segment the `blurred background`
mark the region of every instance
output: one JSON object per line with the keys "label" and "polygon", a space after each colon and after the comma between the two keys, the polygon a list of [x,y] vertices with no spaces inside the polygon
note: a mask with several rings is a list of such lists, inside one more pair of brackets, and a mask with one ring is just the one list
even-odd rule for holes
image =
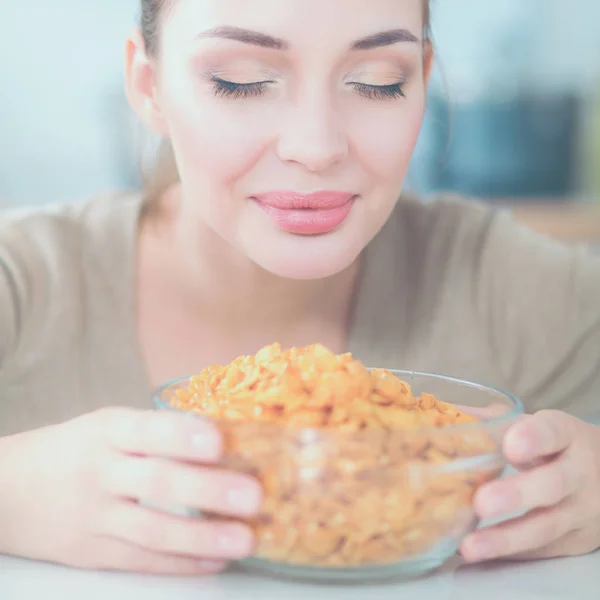
{"label": "blurred background", "polygon": [[[600,226],[592,231],[588,214],[600,205],[600,35],[596,32],[600,21],[599,0],[434,0],[433,32],[439,60],[433,76],[426,119],[407,183],[410,188],[426,193],[450,189],[496,203],[514,205],[522,214],[555,223],[576,213],[586,236],[600,236]],[[105,0],[91,3],[85,0],[0,0],[0,207],[79,201],[96,193],[140,186],[142,153],[151,154],[153,146],[129,112],[122,90],[123,38],[138,16],[138,0]]]}
{"label": "blurred background", "polygon": [[600,164],[598,153],[600,138],[600,42],[594,23],[600,22],[600,2],[593,0],[499,0],[485,2],[474,0],[436,0],[434,12],[434,39],[438,52],[438,61],[430,91],[429,108],[418,153],[413,166],[413,186],[426,190],[451,189],[492,199],[515,198],[525,201],[560,201],[568,198],[600,195],[596,173]]}

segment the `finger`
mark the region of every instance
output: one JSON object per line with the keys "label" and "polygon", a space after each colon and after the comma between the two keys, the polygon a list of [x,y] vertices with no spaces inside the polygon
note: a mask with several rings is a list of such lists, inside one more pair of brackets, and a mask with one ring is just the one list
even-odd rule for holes
{"label": "finger", "polygon": [[460,550],[464,559],[469,562],[475,562],[507,557],[522,553],[535,551],[551,544],[565,535],[569,532],[571,519],[569,515],[572,510],[570,502],[566,501],[558,507],[536,509],[524,516],[496,526],[480,530],[472,533],[463,540]]}
{"label": "finger", "polygon": [[569,461],[561,457],[543,466],[509,477],[491,482],[481,487],[474,496],[474,509],[481,518],[489,518],[507,515],[536,508],[553,506],[561,502],[576,491],[579,485],[578,468],[571,465]]}
{"label": "finger", "polygon": [[115,453],[104,473],[103,487],[110,495],[141,500],[151,505],[179,508],[194,508],[203,511],[231,516],[246,517],[253,516],[259,511],[262,501],[262,491],[258,482],[250,476],[202,466],[198,466],[157,458],[129,456]]}
{"label": "finger", "polygon": [[129,543],[113,538],[104,538],[101,545],[101,549],[97,556],[93,557],[93,567],[100,570],[133,572],[137,573],[174,576],[189,576],[210,575],[219,573],[226,569],[227,563],[223,561],[219,561],[164,554],[149,551]]}
{"label": "finger", "polygon": [[115,449],[130,454],[158,456],[200,462],[214,462],[222,456],[222,440],[218,429],[210,423],[198,417],[192,417],[169,411],[138,411],[126,409],[105,409],[103,414],[106,421],[105,426],[109,445]]}
{"label": "finger", "polygon": [[97,534],[114,537],[152,552],[215,560],[231,560],[245,558],[251,555],[254,545],[254,539],[251,529],[242,523],[184,518],[152,510],[128,501],[112,502],[111,508],[96,522]]}
{"label": "finger", "polygon": [[530,418],[521,420],[511,427],[504,437],[503,450],[506,457],[512,464],[524,464],[555,455],[565,450],[574,441],[576,433],[576,420],[568,415],[557,411],[545,410],[537,413]]}
{"label": "finger", "polygon": [[517,560],[536,560],[552,558],[580,556],[591,553],[598,549],[598,531],[594,532],[587,528],[584,530],[574,530],[550,544],[538,549],[513,555],[509,558]]}

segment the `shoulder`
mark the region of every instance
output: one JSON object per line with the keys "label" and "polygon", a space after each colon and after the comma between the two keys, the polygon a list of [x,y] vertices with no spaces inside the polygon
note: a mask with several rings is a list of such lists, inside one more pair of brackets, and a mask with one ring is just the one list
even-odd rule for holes
{"label": "shoulder", "polygon": [[77,263],[100,251],[111,250],[104,245],[120,234],[125,234],[137,219],[142,201],[138,194],[95,197],[78,204],[53,205],[41,208],[19,208],[0,211],[0,261],[5,269],[15,275],[46,275],[51,277],[60,271],[60,267]]}
{"label": "shoulder", "polygon": [[583,245],[565,242],[536,231],[518,220],[511,210],[452,194],[441,194],[430,198],[408,197],[401,199],[393,216],[396,232],[394,246],[399,246],[403,237],[410,240],[411,257],[417,262],[422,276],[440,278],[455,285],[460,278],[471,286],[473,293],[503,298],[510,302],[511,297],[520,306],[529,296],[531,304],[538,302],[541,290],[547,290],[556,299],[559,295],[557,289],[584,303],[592,296],[596,297],[600,289],[600,258]]}
{"label": "shoulder", "polygon": [[[41,208],[19,208],[0,211],[0,310],[5,313],[1,325],[4,331],[11,330],[11,345],[20,346],[36,331],[44,332],[57,314],[77,309],[80,297],[90,283],[90,279],[109,278],[112,267],[122,265],[131,253],[126,245],[133,235],[141,204],[141,196],[137,194],[96,197],[77,204],[54,205]],[[6,348],[7,341],[3,353],[10,353],[11,348]]]}
{"label": "shoulder", "polygon": [[585,245],[566,241],[535,230],[507,207],[487,203],[480,200],[451,193],[442,193],[430,196],[407,195],[401,198],[390,220],[389,228],[411,238],[413,247],[423,253],[434,253],[442,261],[460,257],[464,258],[476,254],[479,263],[501,261],[505,263],[508,258],[533,262],[554,264],[558,261],[583,261],[595,266],[597,260]]}
{"label": "shoulder", "polygon": [[37,254],[42,257],[76,247],[81,248],[95,241],[99,233],[105,230],[114,230],[116,225],[132,219],[141,206],[141,194],[117,195],[109,196],[98,196],[80,203],[51,205],[39,208],[35,207],[11,208],[0,211],[0,249],[5,252],[33,256]]}
{"label": "shoulder", "polygon": [[421,237],[421,241],[425,243],[433,241],[431,237],[423,239],[427,234],[437,234],[439,242],[450,243],[461,237],[478,236],[483,232],[489,231],[491,226],[497,222],[499,218],[506,218],[507,215],[500,210],[476,199],[462,196],[452,193],[440,193],[435,195],[423,196],[408,194],[401,197],[394,213],[394,217],[404,230],[413,231]]}
{"label": "shoulder", "polygon": [[[446,281],[450,272],[459,277],[469,277],[495,236],[495,230],[511,219],[510,215],[494,207],[474,199],[450,193],[442,193],[429,196],[419,196],[412,194],[405,194],[399,200],[388,222],[381,233],[379,244],[388,248],[387,254],[406,255],[410,258],[410,270],[414,284],[432,279],[439,282]],[[401,261],[397,259],[396,264],[401,265]]]}

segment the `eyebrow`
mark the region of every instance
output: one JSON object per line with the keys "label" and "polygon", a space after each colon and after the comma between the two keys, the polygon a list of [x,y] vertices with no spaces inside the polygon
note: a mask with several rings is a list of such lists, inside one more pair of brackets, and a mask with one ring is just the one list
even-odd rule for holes
{"label": "eyebrow", "polygon": [[[197,39],[218,38],[238,41],[247,44],[277,50],[289,50],[290,46],[289,43],[282,39],[258,32],[236,27],[228,26],[222,26],[204,31],[197,35]],[[392,45],[398,43],[420,43],[419,38],[406,29],[393,29],[374,34],[363,38],[356,41],[351,44],[350,49],[356,51],[373,49]]]}
{"label": "eyebrow", "polygon": [[403,42],[414,43],[420,43],[419,38],[409,31],[405,29],[394,29],[377,33],[358,40],[351,45],[351,49],[356,50],[368,50],[381,47],[389,46],[394,44]]}
{"label": "eyebrow", "polygon": [[240,28],[228,26],[221,26],[200,33],[197,37],[198,39],[217,38],[233,40],[252,45],[279,50],[289,50],[289,44],[285,41],[281,39],[257,32]]}

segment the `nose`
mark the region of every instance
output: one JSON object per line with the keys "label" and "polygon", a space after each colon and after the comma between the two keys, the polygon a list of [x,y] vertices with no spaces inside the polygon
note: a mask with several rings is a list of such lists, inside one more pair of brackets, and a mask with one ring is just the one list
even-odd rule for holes
{"label": "nose", "polygon": [[287,114],[285,125],[281,132],[278,143],[278,155],[282,161],[301,165],[310,172],[318,172],[323,171],[346,158],[348,154],[348,139],[340,124],[335,108],[325,101],[311,102],[306,101],[302,102]]}

